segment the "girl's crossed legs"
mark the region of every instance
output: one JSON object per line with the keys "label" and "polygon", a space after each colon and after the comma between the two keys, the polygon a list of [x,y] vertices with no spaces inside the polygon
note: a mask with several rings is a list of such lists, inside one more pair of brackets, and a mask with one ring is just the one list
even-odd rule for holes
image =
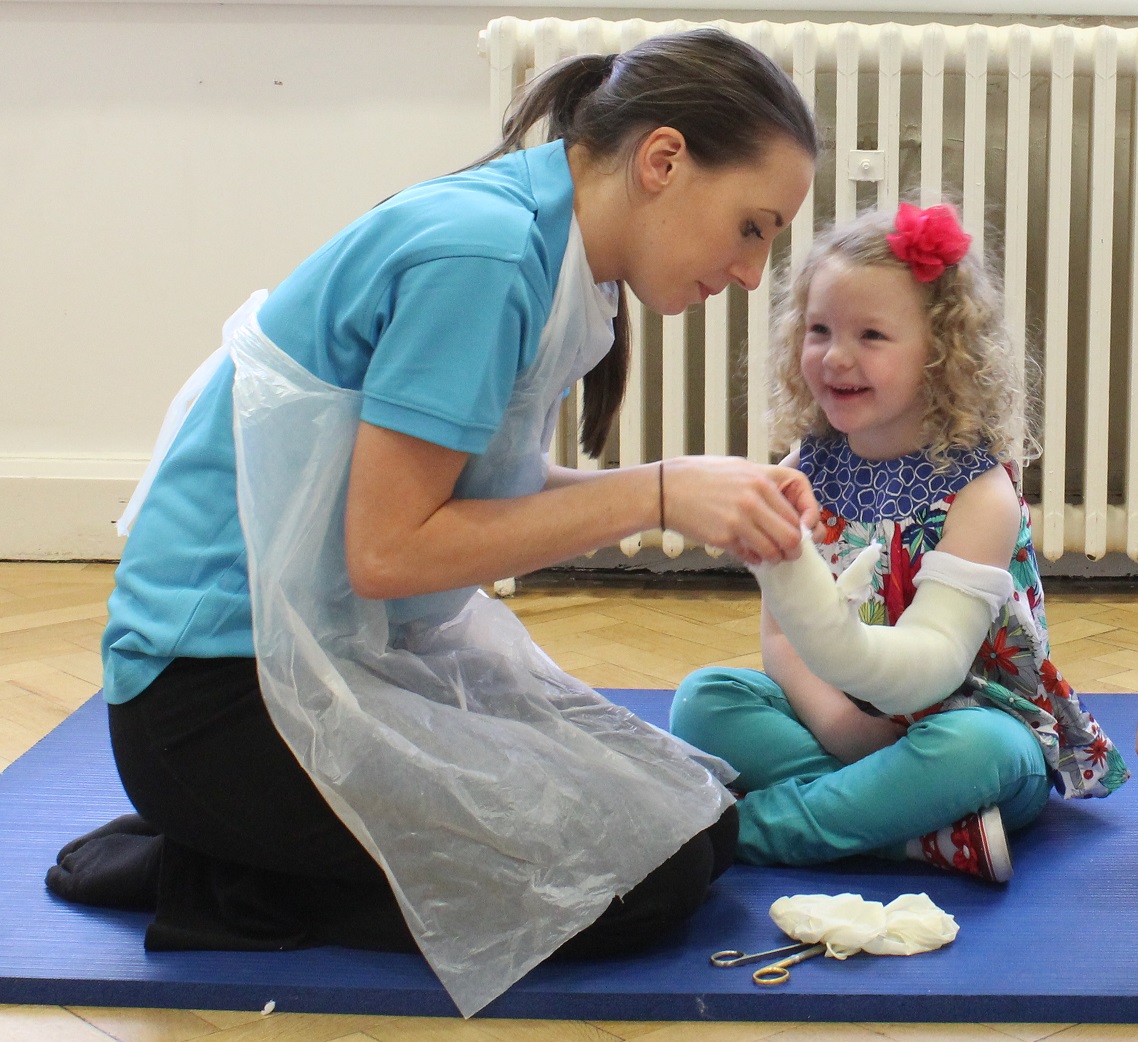
{"label": "girl's crossed legs", "polygon": [[779,686],[759,670],[708,668],[695,672],[680,684],[671,711],[671,729],[677,736],[729,762],[740,774],[737,785],[746,795],[740,802],[739,857],[752,864],[815,864],[866,851],[897,860],[905,856],[905,842],[945,826],[984,807],[997,805],[1008,831],[1028,825],[1045,807],[1051,786],[1040,744],[1023,723],[995,708],[974,707],[935,714],[916,722],[898,742],[849,765],[828,754],[798,718]]}

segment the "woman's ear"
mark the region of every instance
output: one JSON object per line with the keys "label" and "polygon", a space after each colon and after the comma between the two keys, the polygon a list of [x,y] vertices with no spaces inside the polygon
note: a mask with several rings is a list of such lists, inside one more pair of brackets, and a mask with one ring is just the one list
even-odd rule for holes
{"label": "woman's ear", "polygon": [[634,156],[634,174],[637,185],[649,194],[657,194],[674,181],[679,164],[688,158],[685,139],[682,133],[670,127],[659,127],[646,136],[639,145]]}

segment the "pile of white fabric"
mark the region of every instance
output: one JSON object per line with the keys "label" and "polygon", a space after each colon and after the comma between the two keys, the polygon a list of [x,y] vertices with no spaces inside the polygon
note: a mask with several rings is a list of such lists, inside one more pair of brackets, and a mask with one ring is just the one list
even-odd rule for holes
{"label": "pile of white fabric", "polygon": [[925,893],[901,895],[887,905],[850,893],[831,896],[819,894],[784,897],[776,900],[770,909],[771,918],[785,933],[799,941],[826,944],[828,957],[843,959],[860,951],[882,955],[910,955],[937,949],[955,939],[959,929],[953,916],[940,909]]}

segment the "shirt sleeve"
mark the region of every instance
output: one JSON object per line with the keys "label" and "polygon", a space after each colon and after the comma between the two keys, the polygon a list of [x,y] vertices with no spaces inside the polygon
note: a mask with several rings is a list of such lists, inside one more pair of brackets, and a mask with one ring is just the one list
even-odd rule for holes
{"label": "shirt sleeve", "polygon": [[405,269],[391,289],[391,304],[363,383],[362,420],[461,451],[475,453],[484,451],[501,421],[519,373],[534,360],[549,305],[544,294],[527,279],[524,267],[515,261],[479,256],[458,256],[430,260]]}

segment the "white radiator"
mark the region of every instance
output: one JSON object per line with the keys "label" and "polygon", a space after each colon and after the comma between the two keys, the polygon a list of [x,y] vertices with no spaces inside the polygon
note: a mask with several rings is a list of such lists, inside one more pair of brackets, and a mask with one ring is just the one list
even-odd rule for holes
{"label": "white radiator", "polygon": [[[1138,206],[1135,199],[1138,141],[1135,130],[1138,28],[831,24],[714,23],[749,41],[781,63],[814,106],[827,147],[812,192],[771,258],[773,267],[795,262],[808,247],[815,227],[873,203],[893,209],[900,198],[918,195],[924,205],[947,194],[961,202],[963,222],[979,244],[1002,252],[1008,322],[1021,351],[1029,347],[1042,370],[1043,456],[1024,473],[1038,548],[1050,560],[1075,550],[1094,558],[1119,550],[1138,560],[1138,313]],[[601,466],[623,466],[690,452],[729,453],[769,460],[765,372],[771,271],[753,294],[733,289],[680,316],[660,318],[633,302],[633,364],[627,401]],[[528,77],[571,53],[620,51],[647,37],[697,23],[499,18],[482,31],[480,45],[491,66],[491,108],[496,130],[513,91]],[[583,467],[598,465],[575,451],[578,399],[570,397],[556,446],[560,462]],[[673,556],[685,548],[678,534],[665,533],[663,547]],[[636,552],[640,537],[623,543],[626,554]]]}

